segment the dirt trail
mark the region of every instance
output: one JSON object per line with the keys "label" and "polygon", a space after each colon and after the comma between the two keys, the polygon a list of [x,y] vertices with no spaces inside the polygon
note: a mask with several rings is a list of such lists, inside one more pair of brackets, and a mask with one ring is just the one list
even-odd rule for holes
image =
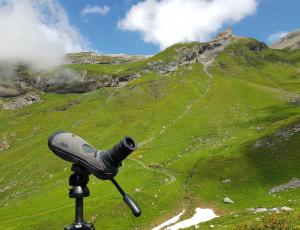
{"label": "dirt trail", "polygon": [[[211,85],[213,77],[214,76],[209,73],[208,69],[212,62],[205,64],[204,67],[204,72],[207,74],[208,78],[207,86],[205,90],[200,96],[200,97],[194,100],[188,105],[184,111],[168,124],[162,127],[162,129],[155,135],[146,140],[143,141],[139,143],[139,147],[143,147],[149,144],[156,138],[163,134],[166,130],[184,117],[190,112],[192,108],[197,102],[208,94],[211,88]],[[166,169],[162,168],[152,168],[148,166],[143,162],[139,160],[131,158],[130,159],[136,162],[141,165],[141,166],[147,170],[155,171],[166,175],[171,178],[170,183],[174,182],[176,179],[176,177]]]}
{"label": "dirt trail", "polygon": [[127,158],[135,162],[141,166],[145,169],[150,171],[157,172],[157,173],[166,175],[169,179],[165,184],[170,184],[174,182],[175,182],[176,178],[170,170],[160,167],[157,168],[151,167],[147,165],[143,162],[134,158],[129,157]]}
{"label": "dirt trail", "polygon": [[139,147],[142,147],[150,143],[156,138],[158,137],[166,131],[166,129],[173,125],[179,120],[181,119],[189,113],[192,108],[198,101],[209,93],[211,87],[211,83],[213,76],[204,68],[205,73],[208,75],[208,79],[207,86],[205,90],[200,96],[199,98],[195,99],[188,105],[187,106],[185,110],[173,120],[168,124],[162,127],[160,131],[155,135],[139,143]]}

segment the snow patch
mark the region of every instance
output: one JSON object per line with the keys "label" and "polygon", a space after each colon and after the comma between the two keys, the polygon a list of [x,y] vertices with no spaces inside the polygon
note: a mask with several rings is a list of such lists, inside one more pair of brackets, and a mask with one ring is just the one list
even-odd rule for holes
{"label": "snow patch", "polygon": [[185,213],[185,210],[184,210],[176,216],[168,220],[156,227],[151,230],[159,230],[169,226],[172,224],[173,224],[179,221],[181,216]]}
{"label": "snow patch", "polygon": [[[183,215],[185,211],[184,209],[181,213],[174,217],[168,220],[162,224],[152,229],[153,230],[158,230],[166,228],[164,229],[167,230],[177,230],[187,228],[189,227],[198,225],[200,223],[206,222],[218,217],[214,212],[212,209],[208,209],[196,208],[195,212],[196,212],[191,218],[178,222],[182,214]],[[175,224],[173,225],[170,224]]]}

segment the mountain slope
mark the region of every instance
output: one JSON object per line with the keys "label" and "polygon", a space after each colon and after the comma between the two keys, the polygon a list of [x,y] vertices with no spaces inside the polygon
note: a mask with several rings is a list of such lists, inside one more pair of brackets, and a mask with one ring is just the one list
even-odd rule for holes
{"label": "mountain slope", "polygon": [[300,30],[297,30],[289,33],[277,42],[275,44],[271,45],[271,48],[276,49],[287,49],[285,48],[292,49],[299,49],[300,47]]}
{"label": "mountain slope", "polygon": [[[116,178],[124,187],[140,204],[145,213],[141,218],[135,219],[122,201],[118,193],[109,182],[101,181],[92,177],[89,186],[92,196],[86,199],[86,218],[93,221],[99,229],[121,229],[149,229],[186,208],[186,217],[190,216],[196,207],[213,208],[221,217],[202,225],[203,229],[208,229],[210,224],[214,224],[216,229],[232,229],[241,224],[247,224],[261,215],[250,212],[248,208],[264,207],[269,208],[288,206],[294,209],[289,218],[296,223],[300,210],[299,188],[279,193],[274,196],[269,194],[270,189],[299,176],[300,170],[298,166],[300,159],[299,145],[300,133],[295,129],[300,122],[299,87],[300,51],[278,50],[270,50],[263,44],[252,39],[240,38],[232,41],[215,59],[212,65],[205,70],[200,62],[182,64],[167,74],[161,74],[155,70],[141,71],[148,64],[136,62],[136,67],[142,75],[121,88],[104,88],[84,94],[66,94],[62,95],[47,93],[41,95],[42,101],[18,110],[0,110],[0,143],[5,140],[11,147],[0,152],[0,225],[6,229],[61,229],[64,225],[72,222],[74,209],[72,200],[68,198],[68,177],[70,173],[70,164],[59,159],[47,149],[47,138],[54,131],[60,129],[67,130],[80,135],[98,148],[108,149],[121,138],[126,135],[134,136],[140,147],[125,161],[122,169]],[[164,64],[173,63],[179,55],[178,46],[188,49],[200,44],[181,44],[170,48],[165,52],[151,58],[151,62],[155,61]],[[223,204],[223,197],[230,197],[236,202],[231,205]],[[93,66],[92,70],[100,74],[104,66]],[[125,69],[133,65],[124,63]],[[12,99],[3,99],[4,104]],[[229,178],[231,183],[223,183]],[[80,68],[74,64],[73,69]]]}

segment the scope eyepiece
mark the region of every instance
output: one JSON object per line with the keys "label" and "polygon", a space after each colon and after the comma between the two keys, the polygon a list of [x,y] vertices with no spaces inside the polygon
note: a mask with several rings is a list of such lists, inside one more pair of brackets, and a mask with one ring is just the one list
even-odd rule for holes
{"label": "scope eyepiece", "polygon": [[112,148],[112,149],[108,151],[111,157],[116,163],[116,164],[120,165],[122,161],[128,157],[135,149],[136,151],[136,145],[133,139],[129,137],[126,137],[122,140]]}
{"label": "scope eyepiece", "polygon": [[118,170],[121,165],[122,161],[127,158],[129,154],[136,150],[136,145],[133,139],[129,137],[124,138],[109,151],[102,150],[98,150],[93,147],[83,139],[71,133],[63,132],[56,132],[49,137],[48,144],[49,148],[58,156],[63,159],[79,165],[85,168],[92,173],[97,177],[104,180],[113,178],[117,174]]}

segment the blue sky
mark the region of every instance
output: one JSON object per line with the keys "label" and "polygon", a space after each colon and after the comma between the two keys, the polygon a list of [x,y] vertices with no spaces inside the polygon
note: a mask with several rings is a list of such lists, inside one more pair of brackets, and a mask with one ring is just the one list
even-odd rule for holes
{"label": "blue sky", "polygon": [[283,31],[292,31],[300,28],[300,0],[261,0],[258,6],[257,11],[254,15],[247,17],[239,23],[233,26],[235,33],[239,35],[253,37],[261,41],[268,43],[268,37],[273,34]]}
{"label": "blue sky", "polygon": [[[68,0],[60,0],[60,1],[67,13],[72,24],[77,27],[81,34],[89,40],[91,48],[102,53],[116,53],[139,54],[152,54],[158,52],[159,48],[155,45],[145,43],[137,32],[125,32],[118,29],[117,25],[119,20],[124,16],[131,6],[140,1],[134,0],[78,0],[74,1]],[[111,11],[105,15],[93,14],[82,16],[81,12],[87,5],[98,6],[102,6],[106,5],[110,7]]]}
{"label": "blue sky", "polygon": [[[59,0],[66,11],[72,24],[79,30],[80,34],[88,39],[90,43],[90,48],[105,53],[117,53],[140,54],[152,54],[158,52],[160,49],[158,45],[149,43],[144,41],[140,33],[135,31],[126,31],[118,29],[118,22],[124,17],[131,7],[141,1],[135,0],[78,0],[74,1],[68,0]],[[253,37],[261,41],[268,42],[269,35],[285,31],[291,31],[300,27],[300,0],[260,0],[255,13],[245,17],[239,22],[232,25],[235,34],[243,36],[248,36]],[[82,11],[87,5],[94,6],[107,6],[111,9],[106,15],[95,14],[82,15]]]}

